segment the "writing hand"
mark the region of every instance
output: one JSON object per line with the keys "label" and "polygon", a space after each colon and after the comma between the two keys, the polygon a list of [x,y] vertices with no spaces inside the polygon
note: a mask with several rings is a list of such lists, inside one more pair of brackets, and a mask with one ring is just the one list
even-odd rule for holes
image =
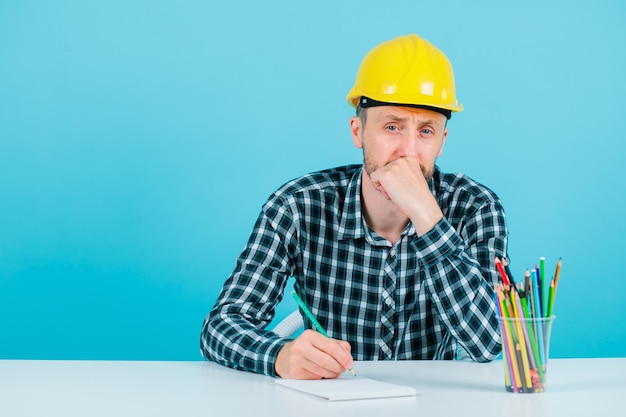
{"label": "writing hand", "polygon": [[335,378],[353,366],[353,359],[350,353],[351,348],[348,342],[328,338],[313,330],[305,330],[300,336],[284,345],[278,354],[275,364],[275,372],[283,378],[298,379],[312,379]]}

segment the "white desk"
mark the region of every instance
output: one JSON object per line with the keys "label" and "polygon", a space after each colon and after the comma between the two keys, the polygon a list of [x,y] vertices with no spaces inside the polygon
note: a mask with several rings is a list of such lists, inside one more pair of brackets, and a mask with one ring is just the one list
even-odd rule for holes
{"label": "white desk", "polygon": [[460,416],[500,417],[519,416],[625,416],[623,402],[626,398],[626,358],[611,359],[553,359],[549,363],[547,392],[540,394],[511,394],[503,389],[503,369],[500,361],[487,364],[440,361],[358,362],[354,366],[358,374],[380,380],[415,387],[419,393],[416,397],[340,402],[329,402],[275,385],[272,378],[233,370],[208,362],[56,361],[28,361],[0,360],[0,417],[33,416],[69,417],[80,416],[179,416],[183,417],[246,416],[298,417],[315,416],[363,417],[368,416]]}

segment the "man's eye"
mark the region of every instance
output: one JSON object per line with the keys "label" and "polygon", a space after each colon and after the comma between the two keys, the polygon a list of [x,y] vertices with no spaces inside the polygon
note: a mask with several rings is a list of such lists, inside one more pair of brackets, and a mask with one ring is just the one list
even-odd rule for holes
{"label": "man's eye", "polygon": [[387,126],[386,128],[388,131],[395,132],[399,131],[398,127],[396,126],[390,125],[392,126]]}
{"label": "man's eye", "polygon": [[429,135],[433,134],[434,132],[430,129],[424,128],[426,129],[422,129],[422,134]]}

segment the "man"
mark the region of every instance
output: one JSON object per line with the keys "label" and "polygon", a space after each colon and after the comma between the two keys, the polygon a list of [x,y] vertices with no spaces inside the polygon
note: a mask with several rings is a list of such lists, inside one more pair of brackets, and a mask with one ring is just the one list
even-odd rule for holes
{"label": "man", "polygon": [[[364,163],[309,174],[289,182],[276,191],[264,205],[248,243],[203,325],[200,350],[207,359],[238,369],[287,378],[309,379],[332,378],[353,367],[353,360],[453,359],[460,347],[475,361],[490,361],[501,349],[493,298],[493,284],[498,281],[495,257],[507,258],[507,231],[502,204],[492,191],[461,174],[443,174],[435,164],[447,139],[447,119],[463,108],[456,99],[453,70],[446,56],[427,41],[411,33],[376,46],[363,60],[347,100],[358,112],[349,122],[354,145],[363,150]],[[264,328],[270,323],[288,278],[295,277],[294,288],[330,337],[308,329],[293,340],[283,338]],[[306,328],[313,328],[305,318]]]}

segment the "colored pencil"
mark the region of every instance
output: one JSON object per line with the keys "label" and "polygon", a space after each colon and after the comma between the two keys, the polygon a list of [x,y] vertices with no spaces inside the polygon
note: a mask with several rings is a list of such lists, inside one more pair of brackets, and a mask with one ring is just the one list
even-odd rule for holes
{"label": "colored pencil", "polygon": [[506,286],[510,286],[511,284],[505,271],[503,267],[502,263],[500,259],[496,257],[495,260],[496,267],[499,273],[502,280],[502,283]]}
{"label": "colored pencil", "polygon": [[541,293],[542,301],[542,316],[547,318],[548,296],[548,287],[549,285],[546,278],[545,273],[545,258],[541,256],[539,267],[541,284],[542,294]]}

